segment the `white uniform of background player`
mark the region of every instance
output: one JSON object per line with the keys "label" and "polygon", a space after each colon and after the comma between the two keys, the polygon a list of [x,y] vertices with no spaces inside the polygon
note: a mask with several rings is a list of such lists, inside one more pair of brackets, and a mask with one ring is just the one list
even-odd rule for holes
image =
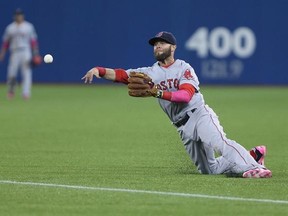
{"label": "white uniform of background player", "polygon": [[14,15],[14,22],[8,25],[5,30],[3,37],[3,43],[0,55],[0,60],[3,60],[7,49],[9,48],[10,53],[10,57],[8,65],[7,82],[8,86],[8,92],[7,97],[10,98],[14,97],[16,81],[18,70],[21,69],[22,81],[22,94],[23,98],[27,99],[31,96],[32,74],[31,64],[32,54],[32,50],[34,55],[38,55],[37,36],[33,25],[30,23],[24,20],[24,16],[23,12],[19,9],[17,9]]}
{"label": "white uniform of background player", "polygon": [[[206,104],[200,91],[198,78],[193,69],[189,64],[182,60],[175,60],[171,50],[167,52],[167,59],[171,60],[165,64],[166,56],[162,62],[158,61],[151,67],[144,67],[135,69],[123,70],[98,67],[94,68],[87,72],[83,79],[90,82],[92,81],[93,75],[120,82],[127,83],[127,78],[132,71],[141,72],[145,73],[150,76],[161,93],[159,99],[159,103],[162,109],[167,115],[172,123],[175,125],[188,154],[196,166],[199,172],[203,174],[240,174],[244,177],[263,178],[272,176],[272,172],[264,167],[263,159],[266,149],[262,150],[261,161],[255,155],[251,156],[249,151],[233,140],[227,138],[219,122],[218,117],[210,107]],[[169,47],[169,44],[174,45],[176,50],[176,39],[170,32],[160,32],[153,38],[149,40],[149,43],[154,46],[154,54],[158,52],[155,44],[160,41],[163,43],[158,46]],[[195,92],[189,101],[183,102],[178,102],[181,95],[176,95],[179,90],[179,86],[187,85],[193,87]],[[172,99],[163,99],[163,92],[170,94],[176,93]],[[216,152],[220,157],[215,157]],[[165,49],[159,48],[160,52]]]}

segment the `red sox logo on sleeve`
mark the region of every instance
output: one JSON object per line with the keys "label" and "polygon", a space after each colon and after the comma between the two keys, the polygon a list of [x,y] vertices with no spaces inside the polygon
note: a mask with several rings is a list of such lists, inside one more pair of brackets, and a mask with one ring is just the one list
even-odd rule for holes
{"label": "red sox logo on sleeve", "polygon": [[184,77],[188,80],[192,80],[193,78],[193,77],[190,70],[188,68],[184,73]]}

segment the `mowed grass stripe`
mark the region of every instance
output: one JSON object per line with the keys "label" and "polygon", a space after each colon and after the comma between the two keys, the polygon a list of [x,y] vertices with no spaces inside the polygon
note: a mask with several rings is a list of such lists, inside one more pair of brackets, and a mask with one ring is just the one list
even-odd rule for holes
{"label": "mowed grass stripe", "polygon": [[119,192],[130,193],[151,194],[169,196],[187,197],[192,198],[214,199],[219,200],[241,201],[248,202],[268,203],[281,204],[288,204],[288,200],[274,200],[266,199],[244,198],[239,197],[217,196],[213,195],[197,194],[186,193],[172,192],[155,191],[145,190],[127,189],[121,188],[113,188],[97,187],[74,185],[53,184],[49,183],[29,182],[22,182],[7,180],[0,180],[0,184],[26,185],[30,186],[51,187],[70,189],[86,190],[105,191]]}

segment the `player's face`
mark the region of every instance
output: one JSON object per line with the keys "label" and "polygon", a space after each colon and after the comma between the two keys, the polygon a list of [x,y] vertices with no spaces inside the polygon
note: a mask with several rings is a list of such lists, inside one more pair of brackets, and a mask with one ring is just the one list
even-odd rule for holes
{"label": "player's face", "polygon": [[163,41],[159,41],[154,44],[154,56],[157,61],[161,61],[162,62],[166,60],[167,58],[171,57],[172,51],[172,46],[174,46],[170,44]]}
{"label": "player's face", "polygon": [[14,20],[18,23],[21,23],[24,19],[24,15],[22,14],[17,14],[14,16]]}

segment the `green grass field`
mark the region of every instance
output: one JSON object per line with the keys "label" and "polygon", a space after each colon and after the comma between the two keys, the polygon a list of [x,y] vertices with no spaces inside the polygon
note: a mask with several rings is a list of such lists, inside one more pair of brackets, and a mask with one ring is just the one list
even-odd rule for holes
{"label": "green grass field", "polygon": [[248,149],[255,145],[264,144],[268,147],[268,155],[265,161],[268,168],[273,171],[273,177],[269,179],[254,179],[228,178],[223,175],[199,175],[184,149],[176,131],[158,105],[157,101],[153,98],[142,99],[129,97],[126,89],[123,85],[109,86],[86,85],[33,85],[33,98],[29,101],[22,101],[19,89],[14,100],[8,101],[5,95],[6,87],[0,84],[0,215],[146,215],[220,215],[224,216],[237,215],[288,215],[288,164],[287,160],[288,148],[288,108],[288,88],[264,87],[214,87],[202,86],[202,92],[207,102],[219,116],[228,138],[234,139]]}

